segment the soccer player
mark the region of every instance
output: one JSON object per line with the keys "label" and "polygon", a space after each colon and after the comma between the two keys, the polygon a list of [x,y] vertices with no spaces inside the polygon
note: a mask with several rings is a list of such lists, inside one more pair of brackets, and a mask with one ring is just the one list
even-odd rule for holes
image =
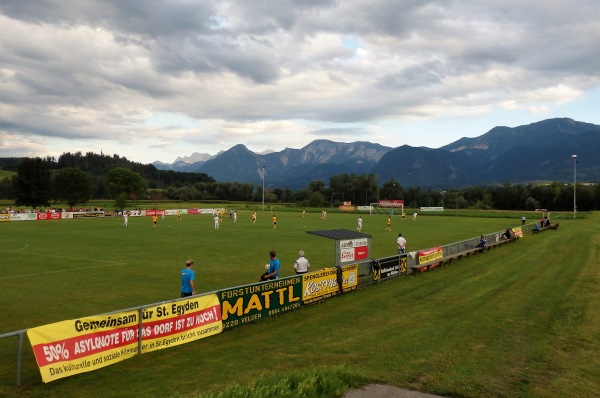
{"label": "soccer player", "polygon": [[181,212],[180,210],[177,210],[177,221],[182,221],[182,217]]}
{"label": "soccer player", "polygon": [[387,225],[386,230],[391,232],[391,218],[392,217],[388,216],[387,221]]}
{"label": "soccer player", "polygon": [[126,228],[128,225],[128,212],[126,211],[123,212],[123,216],[124,222],[123,224]]}
{"label": "soccer player", "polygon": [[273,229],[276,229],[277,227],[277,218],[274,214],[272,217],[273,227]]}
{"label": "soccer player", "polygon": [[156,215],[156,213],[152,218],[153,224],[153,228],[156,228],[157,224],[158,218]]}
{"label": "soccer player", "polygon": [[363,221],[361,216],[359,216],[357,222],[357,231],[359,231],[359,233],[362,229],[362,225]]}
{"label": "soccer player", "polygon": [[257,219],[257,215],[256,211],[252,213],[251,220],[252,223],[255,224]]}

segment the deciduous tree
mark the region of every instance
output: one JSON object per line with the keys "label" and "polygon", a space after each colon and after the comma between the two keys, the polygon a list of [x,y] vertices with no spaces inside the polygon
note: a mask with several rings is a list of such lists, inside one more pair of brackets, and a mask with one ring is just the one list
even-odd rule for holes
{"label": "deciduous tree", "polygon": [[17,167],[17,175],[13,177],[13,186],[15,197],[15,204],[18,206],[30,206],[34,207],[43,206],[48,206],[51,198],[51,178],[48,165],[40,158],[27,158]]}

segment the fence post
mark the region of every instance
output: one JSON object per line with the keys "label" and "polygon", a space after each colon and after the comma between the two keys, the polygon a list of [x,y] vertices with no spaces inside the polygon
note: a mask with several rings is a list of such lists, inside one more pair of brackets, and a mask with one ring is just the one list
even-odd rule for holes
{"label": "fence post", "polygon": [[142,353],[142,340],[143,320],[143,311],[142,307],[139,307],[138,310],[139,321],[138,328],[138,355],[139,357]]}
{"label": "fence post", "polygon": [[17,386],[20,387],[21,385],[21,377],[22,357],[22,351],[23,337],[23,333],[18,334],[18,341],[17,362]]}

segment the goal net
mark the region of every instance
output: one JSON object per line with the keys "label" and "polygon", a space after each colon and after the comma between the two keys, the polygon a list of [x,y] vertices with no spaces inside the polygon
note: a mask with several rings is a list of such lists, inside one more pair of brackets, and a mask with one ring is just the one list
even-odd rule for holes
{"label": "goal net", "polygon": [[[381,214],[397,216],[401,216],[404,212],[404,203],[395,203],[398,201],[378,201],[380,202],[370,203],[369,210],[369,215],[377,214]],[[391,206],[389,202],[393,202]]]}

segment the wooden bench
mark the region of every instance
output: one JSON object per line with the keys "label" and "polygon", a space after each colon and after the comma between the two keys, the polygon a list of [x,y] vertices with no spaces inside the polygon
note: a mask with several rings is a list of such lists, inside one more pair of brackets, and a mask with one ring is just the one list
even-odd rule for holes
{"label": "wooden bench", "polygon": [[485,249],[486,248],[479,247],[475,247],[470,249],[469,249],[450,255],[447,256],[442,259],[442,263],[450,262],[455,259],[462,259],[462,257],[468,257],[472,254],[480,253],[484,251]]}
{"label": "wooden bench", "polygon": [[[415,264],[410,266],[412,270],[415,275],[420,272],[430,271],[430,268],[433,268],[438,265],[440,264],[438,263],[428,263],[424,264]],[[434,267],[432,267],[433,264]]]}
{"label": "wooden bench", "polygon": [[559,226],[559,223],[546,227],[543,227],[538,230],[534,228],[532,231],[535,234],[540,233],[544,231],[552,229],[552,230],[556,230]]}
{"label": "wooden bench", "polygon": [[514,238],[512,239],[503,239],[496,241],[498,242],[493,242],[488,244],[487,243],[483,250],[487,249],[488,251],[492,249],[493,248],[500,246],[506,243],[511,243],[517,239],[518,238]]}

